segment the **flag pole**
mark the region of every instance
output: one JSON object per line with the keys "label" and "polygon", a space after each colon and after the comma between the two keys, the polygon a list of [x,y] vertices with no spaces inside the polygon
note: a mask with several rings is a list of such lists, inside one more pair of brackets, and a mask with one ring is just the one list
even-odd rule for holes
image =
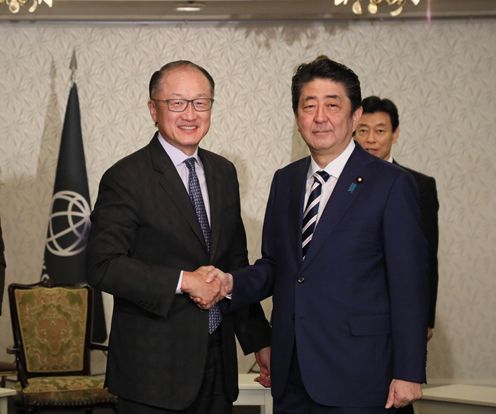
{"label": "flag pole", "polygon": [[[69,67],[71,71],[70,78],[71,84],[65,112],[54,184],[53,196],[51,201],[42,275],[43,279],[47,278],[54,282],[70,284],[87,283],[86,252],[87,238],[91,224],[90,218],[91,208],[81,125],[79,102],[76,80],[77,63],[75,49],[73,51]],[[101,292],[93,290],[93,328],[92,341],[102,343],[107,337]]]}
{"label": "flag pole", "polygon": [[73,53],[70,61],[70,65],[69,67],[71,71],[71,86],[74,85],[75,81],[75,76],[77,69],[77,63],[76,52],[74,48]]}

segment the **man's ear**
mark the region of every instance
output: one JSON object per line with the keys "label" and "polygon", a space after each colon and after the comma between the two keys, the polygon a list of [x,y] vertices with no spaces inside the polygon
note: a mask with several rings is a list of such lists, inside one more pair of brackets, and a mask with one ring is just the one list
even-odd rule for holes
{"label": "man's ear", "polygon": [[156,125],[157,120],[156,113],[157,113],[157,109],[155,103],[155,102],[150,99],[147,104],[152,118]]}
{"label": "man's ear", "polygon": [[353,125],[353,131],[355,131],[358,126],[358,124],[363,112],[363,107],[361,106],[354,111],[352,115]]}
{"label": "man's ear", "polygon": [[393,143],[396,143],[398,141],[400,133],[400,128],[399,125],[393,133]]}

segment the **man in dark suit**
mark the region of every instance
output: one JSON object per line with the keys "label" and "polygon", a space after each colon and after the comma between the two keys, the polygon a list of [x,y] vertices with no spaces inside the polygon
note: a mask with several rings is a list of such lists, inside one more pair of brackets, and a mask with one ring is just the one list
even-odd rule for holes
{"label": "man in dark suit", "polygon": [[104,174],[100,184],[98,199],[91,217],[92,225],[88,247],[88,279],[93,286],[114,295],[114,307],[107,370],[107,383],[110,391],[119,396],[118,407],[119,413],[170,413],[219,414],[230,413],[238,392],[235,332],[245,353],[258,351],[257,359],[266,370],[270,329],[259,304],[244,308],[235,314],[222,316],[217,307],[208,312],[198,308],[191,298],[201,295],[213,303],[221,297],[221,283],[205,284],[207,264],[234,270],[247,265],[246,237],[240,213],[239,187],[234,165],[223,157],[197,147],[209,130],[215,82],[205,69],[189,61],[170,62],[152,75],[149,87],[150,99],[147,106],[158,131],[147,146],[119,161]]}
{"label": "man in dark suit", "polygon": [[[400,133],[398,109],[390,99],[382,99],[376,96],[370,96],[362,100],[363,112],[355,134],[356,139],[366,151],[384,160],[399,165],[392,157],[392,145],[398,141]],[[429,283],[428,310],[428,325],[427,336],[428,340],[432,337],[434,328],[438,282],[438,261],[437,257],[438,243],[438,214],[439,206],[435,179],[414,170],[401,166],[414,176],[419,192],[420,208],[424,233],[429,243],[429,266],[428,279]],[[401,409],[402,414],[413,413],[413,407],[410,405]]]}
{"label": "man in dark suit", "polygon": [[0,223],[0,316],[2,312],[2,305],[4,288],[5,280],[5,275],[6,263],[4,253],[4,245],[2,233],[1,222]]}
{"label": "man in dark suit", "polygon": [[421,397],[421,383],[425,381],[426,313],[426,242],[422,232],[415,182],[409,173],[369,154],[353,141],[352,136],[362,112],[360,84],[355,73],[343,65],[322,56],[312,62],[300,65],[292,79],[292,98],[297,127],[312,154],[277,171],[273,179],[264,222],[262,256],[254,265],[230,274],[215,269],[209,272],[209,280],[221,280],[232,293],[231,309],[273,295],[271,377],[275,413],[373,414],[391,412]]}

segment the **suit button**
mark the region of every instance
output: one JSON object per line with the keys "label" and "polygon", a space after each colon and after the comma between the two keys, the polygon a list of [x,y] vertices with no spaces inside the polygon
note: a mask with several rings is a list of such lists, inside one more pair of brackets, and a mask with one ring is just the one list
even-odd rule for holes
{"label": "suit button", "polygon": [[302,283],[304,282],[305,278],[302,276],[300,276],[297,280],[297,282],[301,284]]}

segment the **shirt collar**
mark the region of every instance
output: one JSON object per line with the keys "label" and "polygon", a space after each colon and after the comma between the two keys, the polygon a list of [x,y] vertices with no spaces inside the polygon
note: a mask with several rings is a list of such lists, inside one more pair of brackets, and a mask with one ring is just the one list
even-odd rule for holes
{"label": "shirt collar", "polygon": [[335,177],[337,180],[342,172],[345,166],[355,147],[355,143],[352,138],[349,143],[342,153],[336,158],[332,161],[324,168],[321,168],[311,157],[311,166],[309,170],[308,177],[312,176],[316,172],[322,170],[326,171],[329,175]]}
{"label": "shirt collar", "polygon": [[195,151],[193,155],[189,156],[187,155],[164,139],[159,131],[158,138],[160,143],[176,167],[184,162],[187,158],[195,158],[197,162],[201,165],[198,155],[198,147]]}

